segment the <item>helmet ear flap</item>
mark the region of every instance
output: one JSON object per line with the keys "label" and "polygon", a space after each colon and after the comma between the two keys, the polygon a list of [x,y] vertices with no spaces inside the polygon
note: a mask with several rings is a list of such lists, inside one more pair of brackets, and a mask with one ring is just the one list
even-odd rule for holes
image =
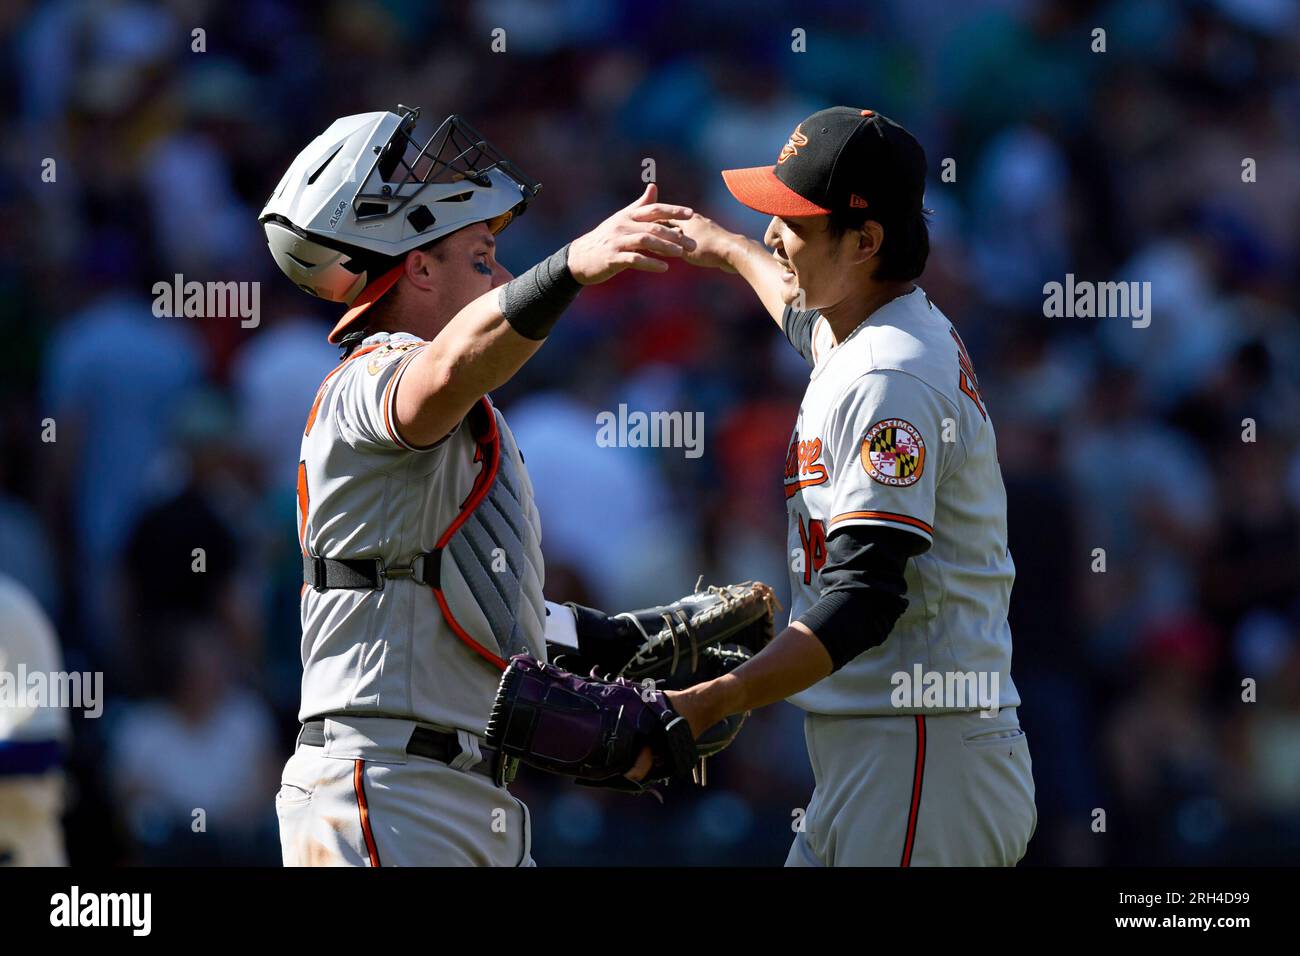
{"label": "helmet ear flap", "polygon": [[263,225],[269,249],[278,266],[299,288],[315,296],[334,302],[349,303],[358,296],[370,277],[375,275],[384,258],[361,250],[333,245],[320,237],[308,234],[279,219],[268,219]]}

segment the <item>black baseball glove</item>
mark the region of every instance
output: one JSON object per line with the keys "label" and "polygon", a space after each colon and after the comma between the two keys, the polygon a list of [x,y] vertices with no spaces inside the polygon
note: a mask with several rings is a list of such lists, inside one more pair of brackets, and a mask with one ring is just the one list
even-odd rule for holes
{"label": "black baseball glove", "polygon": [[[760,581],[702,588],[670,604],[612,615],[570,604],[576,616],[579,651],[552,645],[552,660],[565,670],[622,678],[649,689],[679,690],[716,678],[740,665],[764,647],[774,637],[774,619],[778,604],[770,587]],[[695,744],[700,757],[707,757],[722,751],[734,740],[748,714],[735,714],[701,733]]]}
{"label": "black baseball glove", "polygon": [[[484,740],[504,757],[550,772],[575,777],[579,783],[633,792],[645,791],[655,782],[689,778],[699,758],[689,727],[663,693],[623,679],[584,678],[523,654],[512,657],[502,677]],[[644,748],[649,748],[653,761],[645,779],[636,783],[626,778]]]}

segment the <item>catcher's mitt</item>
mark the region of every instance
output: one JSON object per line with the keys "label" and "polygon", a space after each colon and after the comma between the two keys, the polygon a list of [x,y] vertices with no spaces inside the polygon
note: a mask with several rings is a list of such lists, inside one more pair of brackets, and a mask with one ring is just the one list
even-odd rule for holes
{"label": "catcher's mitt", "polygon": [[663,689],[681,689],[713,678],[742,662],[716,651],[724,645],[754,653],[760,651],[774,637],[774,619],[777,603],[771,588],[762,582],[746,582],[739,584],[710,587],[696,591],[669,605],[614,615],[615,619],[630,620],[643,639],[630,660],[617,675],[640,683],[650,678]]}
{"label": "catcher's mitt", "polygon": [[[646,790],[652,781],[670,781],[689,777],[698,759],[690,728],[661,691],[648,689],[623,679],[583,678],[525,655],[515,655],[504,671],[485,735],[486,744],[499,750],[505,759],[519,761],[537,768],[578,778],[578,782],[634,792]],[[652,768],[641,783],[626,778],[644,747],[649,747],[653,757]]]}
{"label": "catcher's mitt", "polygon": [[[674,691],[713,679],[744,663],[773,639],[776,599],[770,587],[760,581],[698,589],[671,605],[615,616],[632,622],[644,639],[619,675],[647,686]],[[698,779],[701,784],[705,781],[704,759],[722,751],[736,739],[749,713],[732,714],[701,733],[695,742],[701,761]]]}

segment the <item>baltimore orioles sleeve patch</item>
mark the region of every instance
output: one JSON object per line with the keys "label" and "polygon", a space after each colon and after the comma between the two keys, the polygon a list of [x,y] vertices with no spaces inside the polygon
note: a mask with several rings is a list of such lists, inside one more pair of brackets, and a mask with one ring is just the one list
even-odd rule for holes
{"label": "baltimore orioles sleeve patch", "polygon": [[926,444],[919,430],[907,420],[891,418],[878,421],[869,428],[861,444],[860,457],[863,468],[873,480],[891,487],[905,487],[915,484],[921,477],[925,465]]}

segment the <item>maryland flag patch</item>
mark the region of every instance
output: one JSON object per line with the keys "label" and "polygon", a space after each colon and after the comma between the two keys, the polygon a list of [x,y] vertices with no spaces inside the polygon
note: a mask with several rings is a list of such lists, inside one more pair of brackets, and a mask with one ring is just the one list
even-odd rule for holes
{"label": "maryland flag patch", "polygon": [[916,483],[922,475],[925,461],[925,442],[916,426],[902,419],[884,419],[871,426],[863,441],[860,454],[863,467],[867,474],[876,481],[892,487],[905,487]]}

